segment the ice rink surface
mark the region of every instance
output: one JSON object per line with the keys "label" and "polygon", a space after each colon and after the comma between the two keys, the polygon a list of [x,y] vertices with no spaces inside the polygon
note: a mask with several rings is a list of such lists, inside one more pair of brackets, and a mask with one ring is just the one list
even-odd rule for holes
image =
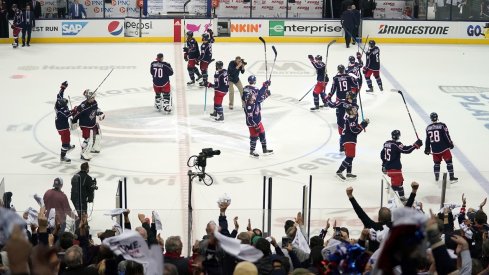
{"label": "ice rink surface", "polygon": [[[99,189],[96,193],[91,225],[94,232],[110,227],[111,219],[103,214],[114,207],[117,182],[122,175],[128,178],[128,204],[133,222],[137,220],[136,212],[151,215],[151,210],[157,210],[163,220],[164,236],[186,235],[188,191],[187,159],[208,147],[221,150],[221,155],[208,159],[207,171],[214,179],[213,186],[205,186],[195,180],[193,184],[194,238],[202,237],[207,221],[218,218],[217,199],[226,192],[233,199],[227,214],[231,225],[233,216],[238,216],[242,231],[250,217],[253,227],[261,227],[262,188],[263,175],[273,176],[272,236],[283,236],[283,223],[301,210],[302,186],[309,183],[309,175],[313,175],[311,229],[315,233],[324,225],[327,218],[336,219],[339,225],[353,229],[352,237],[357,237],[361,227],[345,193],[346,186],[354,186],[354,196],[374,220],[381,201],[381,162],[379,156],[383,142],[390,139],[391,130],[400,129],[402,143],[412,144],[416,137],[400,95],[389,91],[392,87],[403,91],[420,138],[424,141],[430,112],[437,112],[441,121],[447,124],[454,143],[454,169],[459,182],[447,188],[447,202],[459,203],[464,192],[470,206],[476,207],[489,192],[489,170],[486,164],[489,124],[489,83],[486,70],[480,69],[489,57],[488,46],[434,45],[380,45],[384,92],[380,92],[374,82],[375,93],[370,95],[365,94],[366,84],[361,90],[365,116],[372,122],[359,137],[352,171],[359,176],[355,182],[341,182],[335,178],[335,172],[344,157],[338,153],[338,137],[334,110],[328,108],[315,113],[308,111],[312,104],[312,95],[308,95],[301,103],[297,101],[315,82],[315,73],[307,58],[308,54],[326,56],[326,44],[275,44],[278,54],[271,87],[272,96],[264,102],[262,115],[269,147],[275,151],[275,155],[253,159],[249,157],[249,135],[236,91],[234,111],[228,109],[228,95],[224,99],[225,123],[215,123],[209,119],[213,93],[210,88],[207,92],[207,113],[204,113],[205,90],[196,86],[188,87],[184,84],[189,80],[180,44],[34,44],[29,48],[12,49],[8,44],[0,47],[1,102],[2,118],[0,124],[2,150],[0,176],[5,178],[6,188],[14,193],[13,202],[19,212],[34,205],[33,193],[42,194],[51,187],[54,177],[62,176],[65,182],[63,190],[69,197],[71,176],[79,170],[80,132],[72,132],[71,138],[76,147],[69,155],[73,160],[71,165],[59,164],[60,139],[54,125],[54,103],[61,81],[70,82],[64,96],[70,96],[73,105],[79,105],[84,88],[95,89],[112,67],[116,69],[98,91],[97,101],[107,118],[101,122],[103,151],[90,162],[90,174],[97,178]],[[422,149],[402,157],[406,193],[410,191],[409,185],[413,179],[421,183],[417,198],[426,208],[439,209],[441,186],[434,181],[431,157],[425,155]],[[265,80],[263,45],[220,43],[218,38],[213,47],[214,58],[227,64],[239,54],[248,62],[245,74],[240,77],[243,85],[250,74],[256,74],[259,86]],[[164,59],[173,66],[175,74],[171,79],[174,109],[171,116],[156,112],[149,65],[159,51],[165,54]],[[331,79],[338,64],[346,65],[349,55],[355,55],[356,47],[347,49],[340,42],[331,46],[327,68]],[[272,43],[268,43],[268,63],[273,60],[271,48]],[[209,75],[213,75],[216,67],[211,63]]]}

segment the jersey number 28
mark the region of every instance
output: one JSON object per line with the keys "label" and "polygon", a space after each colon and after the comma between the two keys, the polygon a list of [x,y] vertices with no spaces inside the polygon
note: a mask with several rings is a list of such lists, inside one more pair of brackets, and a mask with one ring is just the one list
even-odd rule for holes
{"label": "jersey number 28", "polygon": [[439,142],[440,140],[440,134],[438,130],[434,130],[436,131],[429,131],[428,133],[430,138],[430,142],[432,143],[435,142]]}

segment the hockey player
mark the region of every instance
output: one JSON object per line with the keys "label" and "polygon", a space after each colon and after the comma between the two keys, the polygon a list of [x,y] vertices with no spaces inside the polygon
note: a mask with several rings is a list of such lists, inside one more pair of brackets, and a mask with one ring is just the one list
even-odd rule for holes
{"label": "hockey player", "polygon": [[186,47],[184,47],[184,60],[188,62],[187,67],[187,68],[191,81],[186,84],[188,85],[192,85],[194,84],[196,80],[194,75],[196,74],[197,76],[197,81],[201,79],[203,77],[202,76],[199,71],[196,67],[195,65],[198,65],[198,59],[200,55],[199,51],[199,47],[197,42],[193,37],[193,32],[189,30],[186,34]]}
{"label": "hockey player", "polygon": [[19,44],[19,34],[22,30],[23,19],[23,15],[21,10],[17,8],[17,4],[12,4],[12,9],[14,13],[13,17],[13,21],[11,27],[13,31],[14,42],[12,44],[13,48],[17,48]]}
{"label": "hockey player", "polygon": [[73,120],[74,126],[79,120],[79,125],[82,131],[82,136],[84,140],[82,146],[81,159],[89,161],[92,156],[90,153],[100,153],[100,143],[101,139],[100,130],[99,124],[97,123],[97,119],[102,120],[106,117],[98,107],[97,101],[95,99],[95,93],[87,88],[83,94],[85,96],[86,100],[81,103],[80,105],[75,107],[75,114]]}
{"label": "hockey player", "polygon": [[[344,100],[342,99],[333,102],[330,97],[327,98],[327,102],[329,107],[332,108],[336,108],[338,112],[343,114],[343,116],[337,120],[338,125],[345,125],[344,124],[345,118],[346,108],[350,106],[350,105],[358,109],[358,106],[356,102],[355,94],[352,94],[354,93],[350,91],[346,93],[346,97]],[[344,147],[342,137],[343,137],[340,133],[340,147],[339,151],[342,152],[344,151]],[[343,130],[343,126],[341,126],[341,131]],[[358,115],[357,118],[358,120]]]}
{"label": "hockey player", "polygon": [[171,104],[170,106],[171,95],[170,93],[171,89],[169,77],[173,74],[173,70],[170,64],[163,61],[164,54],[158,53],[155,61],[151,62],[150,70],[153,80],[153,87],[155,94],[155,108],[159,111],[163,110],[168,113],[171,112]]}
{"label": "hockey player", "polygon": [[393,190],[397,192],[401,200],[401,201],[405,202],[406,200],[404,192],[403,183],[404,179],[402,173],[401,154],[408,154],[412,152],[416,149],[419,149],[422,145],[422,141],[419,139],[411,145],[403,145],[399,140],[401,134],[399,130],[393,130],[391,133],[391,137],[392,139],[385,142],[381,151],[380,156],[382,163],[382,171],[388,175],[391,179],[391,185]]}
{"label": "hockey player", "polygon": [[[344,65],[339,65],[337,68],[338,72],[336,76],[333,77],[333,81],[332,85],[331,90],[327,97],[327,101],[330,101],[333,95],[336,94],[336,98],[335,102],[345,102],[347,93],[350,92],[353,94],[352,98],[355,98],[355,94],[357,93],[358,89],[357,83],[353,76],[346,74]],[[341,140],[341,137],[345,123],[344,119],[345,115],[345,109],[341,103],[336,110],[337,124],[338,128],[338,132],[340,136],[340,152],[344,151]]]}
{"label": "hockey player", "polygon": [[64,92],[67,87],[69,82],[65,81],[61,84],[59,93],[57,95],[57,99],[55,105],[55,110],[56,114],[55,121],[55,125],[59,135],[60,135],[62,144],[61,148],[60,159],[61,162],[69,163],[72,161],[66,157],[67,152],[73,150],[76,146],[70,144],[70,130],[69,119],[72,115],[72,111],[70,111],[67,105],[68,100],[64,98]]}
{"label": "hockey player", "polygon": [[[358,112],[356,107],[349,105],[346,109],[346,114],[344,125],[344,129],[342,133],[342,139],[344,143],[345,154],[345,158],[342,162],[336,173],[337,177],[342,180],[351,179],[356,179],[356,175],[352,174],[352,162],[355,156],[356,150],[357,135],[365,129],[369,123],[369,119],[367,118],[359,124],[357,123],[358,117]],[[346,177],[342,174],[345,168],[347,172]]]}
{"label": "hockey player", "polygon": [[433,156],[435,180],[438,181],[440,172],[440,165],[442,160],[445,160],[451,184],[456,182],[459,180],[454,175],[452,157],[450,149],[454,149],[454,145],[450,137],[449,132],[447,126],[443,123],[438,121],[438,114],[434,112],[430,114],[430,118],[432,122],[426,129],[426,135],[425,148],[424,152],[427,156],[431,152]]}
{"label": "hockey player", "polygon": [[210,42],[210,36],[208,33],[204,33],[203,35],[202,33],[202,41],[199,59],[198,59],[200,63],[200,68],[202,75],[203,81],[199,83],[199,86],[207,86],[208,80],[208,66],[212,59],[212,45]]}
{"label": "hockey player", "polygon": [[375,40],[371,40],[367,43],[369,44],[369,48],[366,53],[366,62],[365,66],[363,70],[368,88],[367,92],[373,92],[372,80],[371,82],[370,77],[373,74],[378,86],[381,91],[383,91],[382,81],[380,77],[380,49],[376,45]]}
{"label": "hockey player", "polygon": [[310,61],[316,70],[317,76],[317,82],[315,86],[313,91],[314,103],[314,107],[310,108],[311,112],[317,110],[320,108],[319,101],[319,96],[321,96],[321,99],[324,105],[322,106],[326,106],[327,102],[326,94],[325,89],[329,80],[328,75],[325,73],[326,65],[322,60],[322,55],[317,55],[314,59],[313,55],[307,55]]}
{"label": "hockey player", "polygon": [[216,61],[216,71],[214,75],[214,84],[208,82],[208,87],[214,87],[214,112],[209,116],[214,117],[215,121],[224,121],[224,117],[222,104],[224,96],[228,93],[229,86],[227,70],[223,68],[223,61]]}
{"label": "hockey player", "polygon": [[357,60],[356,61],[354,56],[350,56],[349,58],[349,62],[346,69],[346,73],[354,77],[357,83],[358,87],[358,93],[359,91],[360,93],[363,80],[362,78],[361,69],[363,66],[362,58],[361,57],[361,53],[357,52],[356,56]]}
{"label": "hockey player", "polygon": [[266,142],[265,130],[261,121],[261,103],[270,95],[270,91],[267,89],[270,85],[270,81],[265,81],[261,89],[254,87],[254,85],[256,82],[256,77],[252,75],[248,77],[248,81],[250,85],[247,85],[245,89],[248,92],[244,93],[245,97],[245,104],[246,104],[244,109],[246,118],[246,123],[249,129],[250,137],[250,156],[255,158],[259,158],[259,153],[255,152],[256,144],[257,140],[260,139],[264,156],[265,155],[273,154],[273,150],[268,149]]}

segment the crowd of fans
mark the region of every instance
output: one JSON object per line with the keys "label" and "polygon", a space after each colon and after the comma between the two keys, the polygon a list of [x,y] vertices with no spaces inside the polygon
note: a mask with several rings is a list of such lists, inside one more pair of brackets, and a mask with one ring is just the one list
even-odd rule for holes
{"label": "crowd of fans", "polygon": [[[410,196],[403,206],[379,209],[376,221],[368,216],[354,197],[352,187],[346,188],[346,195],[364,228],[358,238],[351,236],[349,228],[330,225],[329,218],[319,235],[313,236],[308,240],[304,237],[303,222],[300,212],[294,220],[287,220],[284,225],[284,235],[279,242],[274,236],[265,236],[259,228],[252,228],[249,220],[245,231],[240,229],[237,217],[232,220],[233,229],[228,223],[227,212],[230,200],[220,200],[217,222],[211,221],[206,225],[204,237],[194,243],[190,257],[182,256],[183,245],[182,236],[167,236],[166,240],[158,232],[158,218],[138,214],[138,226],[134,228],[129,218],[130,210],[122,209],[124,230],[116,227],[97,234],[102,244],[94,244],[85,211],[81,211],[74,231],[62,226],[63,217],[59,215],[77,215],[64,210],[63,202],[55,207],[50,200],[54,197],[67,203],[68,199],[61,190],[62,182],[57,178],[43,199],[35,198],[41,206],[38,212],[30,208],[22,217],[10,208],[10,202],[0,202],[0,274],[151,274],[213,274],[426,274],[489,274],[489,248],[487,216],[483,210],[486,200],[481,203],[477,209],[467,207],[466,198],[462,195],[461,205],[448,204],[436,214],[425,214],[420,203],[415,201],[419,186],[417,182],[412,182]],[[47,206],[61,209],[54,215],[45,210]],[[155,253],[158,264],[147,260],[149,253]],[[53,196],[52,192],[60,193]]]}

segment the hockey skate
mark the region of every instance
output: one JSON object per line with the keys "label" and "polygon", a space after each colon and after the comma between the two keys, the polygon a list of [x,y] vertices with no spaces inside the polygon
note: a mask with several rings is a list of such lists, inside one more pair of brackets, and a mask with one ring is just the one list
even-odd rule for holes
{"label": "hockey skate", "polygon": [[268,150],[265,146],[265,148],[263,148],[263,155],[266,156],[271,155],[273,154],[273,150],[269,149]]}
{"label": "hockey skate", "polygon": [[16,42],[12,43],[12,46],[14,49],[18,47],[18,43],[14,43]]}
{"label": "hockey skate", "polygon": [[349,180],[355,180],[357,177],[358,176],[351,173],[347,173],[346,175],[346,179]]}
{"label": "hockey skate", "polygon": [[381,86],[379,86],[380,91],[383,91],[383,87]]}
{"label": "hockey skate", "polygon": [[60,162],[63,163],[71,163],[71,159],[70,159],[65,156],[61,156],[60,158]]}
{"label": "hockey skate", "polygon": [[458,178],[456,177],[450,177],[449,181],[450,181],[451,184],[457,183],[458,182]]}
{"label": "hockey skate", "polygon": [[259,158],[259,154],[254,151],[250,151],[250,157],[257,158]]}
{"label": "hockey skate", "polygon": [[195,80],[194,80],[187,82],[187,85],[194,85],[195,84]]}
{"label": "hockey skate", "polygon": [[214,120],[216,122],[224,122],[224,115],[222,114],[217,114],[217,115]]}
{"label": "hockey skate", "polygon": [[196,81],[200,81],[198,80],[202,79],[202,75],[200,74],[198,75],[197,76],[197,77]]}
{"label": "hockey skate", "polygon": [[90,153],[91,150],[93,145],[93,140],[91,143],[89,139],[85,139],[82,144],[82,150],[80,159],[82,160],[89,161],[92,157]]}
{"label": "hockey skate", "polygon": [[215,111],[209,115],[212,117],[217,117],[217,112]]}
{"label": "hockey skate", "polygon": [[338,178],[343,181],[347,180],[346,179],[346,177],[341,173],[343,172],[336,172],[336,174],[337,178]]}
{"label": "hockey skate", "polygon": [[373,93],[374,91],[372,86],[370,89],[370,87],[365,91],[368,93]]}
{"label": "hockey skate", "polygon": [[95,135],[93,145],[90,151],[90,153],[96,153],[96,154],[100,153],[101,148],[100,141],[101,143],[101,139],[100,135]]}
{"label": "hockey skate", "polygon": [[156,111],[161,112],[162,107],[161,100],[162,99],[158,99],[156,100],[155,101],[154,107],[158,110]]}
{"label": "hockey skate", "polygon": [[86,161],[90,161],[92,157],[89,153],[82,153],[80,159]]}
{"label": "hockey skate", "polygon": [[317,105],[315,106],[310,108],[310,111],[315,111],[319,110],[319,105]]}
{"label": "hockey skate", "polygon": [[207,86],[207,82],[203,81],[202,80],[199,84],[200,87],[206,87]]}

